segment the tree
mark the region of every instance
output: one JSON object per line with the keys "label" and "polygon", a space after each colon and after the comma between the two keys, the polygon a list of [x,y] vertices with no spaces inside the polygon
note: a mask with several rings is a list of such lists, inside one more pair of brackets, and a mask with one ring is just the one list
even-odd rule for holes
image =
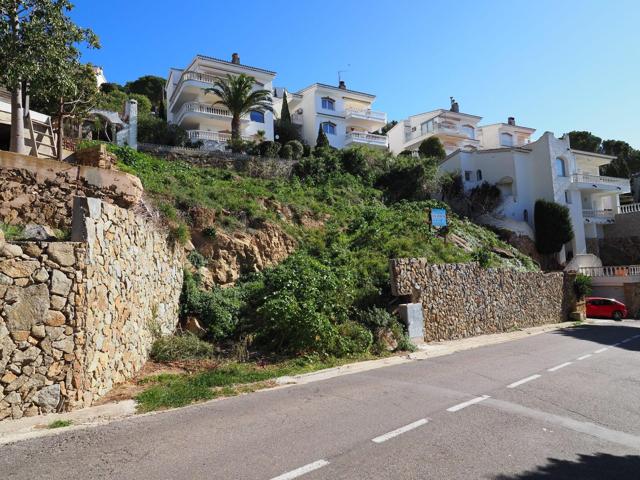
{"label": "tree", "polygon": [[280,119],[282,122],[291,124],[292,122],[291,115],[289,109],[286,92],[284,92]]}
{"label": "tree", "polygon": [[572,131],[568,133],[570,141],[570,145],[572,149],[580,150],[590,152],[599,152],[602,140],[601,138],[594,135],[590,132],[586,131]]}
{"label": "tree", "polygon": [[538,200],[535,205],[534,217],[536,244],[537,250],[542,254],[554,254],[559,252],[566,243],[573,239],[574,235],[571,222],[569,210],[566,206],[543,200]]}
{"label": "tree", "polygon": [[316,144],[316,148],[326,148],[330,146],[330,144],[328,138],[325,133],[322,127],[322,125],[319,125],[318,135],[317,137]]}
{"label": "tree", "polygon": [[[24,119],[29,110],[28,97],[30,89],[34,93],[43,88],[49,91],[42,95],[49,98],[56,89],[63,93],[76,81],[80,53],[76,45],[83,43],[95,48],[99,47],[98,39],[91,30],[81,28],[74,24],[66,14],[73,8],[69,0],[5,0],[0,3],[0,83],[6,86],[12,94],[11,152],[26,153],[24,134]],[[45,83],[46,79],[56,78],[56,84],[52,85]]]}
{"label": "tree", "polygon": [[224,78],[216,79],[213,87],[205,89],[205,93],[214,93],[219,99],[213,105],[220,105],[225,107],[231,112],[232,118],[231,125],[232,135],[232,139],[237,141],[241,139],[240,124],[240,120],[242,116],[254,110],[261,111],[273,111],[270,93],[268,90],[262,89],[253,90],[255,82],[255,78],[244,74],[240,74],[236,76],[228,75]]}
{"label": "tree", "polygon": [[151,75],[145,75],[131,82],[127,82],[124,87],[124,89],[127,93],[144,95],[150,100],[156,112],[159,111],[164,98],[164,89],[166,81],[164,78]]}
{"label": "tree", "polygon": [[419,152],[421,156],[430,158],[443,159],[447,156],[444,148],[440,140],[436,136],[431,136],[422,142],[419,147]]}
{"label": "tree", "polygon": [[623,178],[629,178],[631,173],[640,170],[640,152],[636,151],[626,142],[619,140],[606,140],[602,143],[603,153],[618,157],[608,165],[601,167],[601,173],[604,175]]}

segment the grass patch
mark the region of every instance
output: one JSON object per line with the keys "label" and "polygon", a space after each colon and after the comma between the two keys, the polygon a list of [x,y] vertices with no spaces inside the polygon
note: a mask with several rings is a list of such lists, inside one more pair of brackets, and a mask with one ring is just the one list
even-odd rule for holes
{"label": "grass patch", "polygon": [[196,402],[209,400],[220,397],[234,396],[274,385],[272,380],[282,376],[296,375],[334,367],[355,361],[369,360],[377,357],[368,354],[355,357],[317,359],[310,357],[279,362],[267,365],[262,365],[255,363],[245,363],[229,362],[212,369],[197,373],[189,374],[164,374],[152,377],[148,377],[140,382],[150,386],[135,398],[138,403],[138,412],[144,412],[181,407]]}
{"label": "grass patch", "polygon": [[67,427],[72,425],[73,422],[70,420],[55,420],[48,424],[47,428],[50,429],[54,429]]}
{"label": "grass patch", "polygon": [[14,225],[10,225],[5,223],[0,222],[0,230],[2,230],[5,236],[5,239],[9,241],[15,240],[19,240],[21,238],[23,231],[23,227]]}

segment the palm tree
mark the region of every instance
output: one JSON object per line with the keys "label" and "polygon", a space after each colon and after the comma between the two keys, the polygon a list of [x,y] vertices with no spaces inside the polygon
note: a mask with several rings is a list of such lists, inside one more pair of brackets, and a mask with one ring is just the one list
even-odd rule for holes
{"label": "palm tree", "polygon": [[238,141],[240,138],[240,120],[242,116],[254,110],[261,111],[273,111],[271,100],[270,91],[263,89],[253,90],[255,82],[255,78],[245,74],[240,74],[236,76],[229,75],[225,78],[220,78],[215,81],[213,87],[205,89],[205,93],[212,93],[218,96],[219,100],[212,105],[220,105],[224,106],[232,113],[231,131],[232,129],[232,141]]}

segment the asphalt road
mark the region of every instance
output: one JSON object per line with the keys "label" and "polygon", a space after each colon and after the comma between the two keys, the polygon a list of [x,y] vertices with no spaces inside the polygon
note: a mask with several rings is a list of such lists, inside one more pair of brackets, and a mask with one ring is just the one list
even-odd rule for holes
{"label": "asphalt road", "polygon": [[0,479],[290,479],[581,479],[640,479],[640,322],[629,321],[587,326],[540,335],[427,360],[338,377],[314,383],[256,393],[149,416],[137,417],[103,426],[0,446]]}

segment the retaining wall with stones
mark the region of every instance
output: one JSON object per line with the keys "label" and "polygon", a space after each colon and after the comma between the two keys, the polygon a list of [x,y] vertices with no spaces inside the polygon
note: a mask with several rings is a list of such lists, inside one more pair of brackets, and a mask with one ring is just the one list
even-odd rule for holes
{"label": "retaining wall with stones", "polygon": [[73,242],[26,242],[8,243],[0,238],[0,419],[21,417],[88,406],[118,383],[132,377],[143,365],[156,332],[171,333],[177,325],[184,256],[181,247],[175,246],[152,222],[126,210],[93,198],[77,198],[74,203]]}
{"label": "retaining wall with stones", "polygon": [[438,341],[456,339],[478,335],[510,331],[516,328],[528,327],[565,321],[574,309],[576,300],[573,285],[574,278],[571,274],[559,273],[523,272],[510,269],[483,269],[477,263],[436,265],[428,263],[425,259],[396,259],[391,261],[392,290],[394,295],[407,297],[408,301],[422,303],[425,323],[425,341]]}

